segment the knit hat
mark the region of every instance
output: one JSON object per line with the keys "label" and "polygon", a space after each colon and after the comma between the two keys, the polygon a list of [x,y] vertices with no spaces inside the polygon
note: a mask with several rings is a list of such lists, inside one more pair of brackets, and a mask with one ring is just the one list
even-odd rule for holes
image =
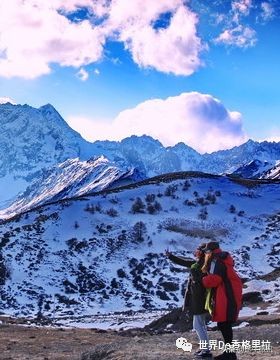
{"label": "knit hat", "polygon": [[209,241],[203,249],[203,251],[208,251],[208,250],[212,251],[220,248],[219,245],[219,243],[215,241],[210,241],[210,243]]}

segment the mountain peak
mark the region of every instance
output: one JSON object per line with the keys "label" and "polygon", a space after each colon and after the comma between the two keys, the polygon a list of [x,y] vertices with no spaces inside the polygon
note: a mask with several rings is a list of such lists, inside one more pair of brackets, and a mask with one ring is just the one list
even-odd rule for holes
{"label": "mountain peak", "polygon": [[168,147],[169,149],[173,149],[177,150],[186,151],[186,150],[199,155],[199,153],[191,147],[183,142],[180,142],[178,143],[172,147]]}
{"label": "mountain peak", "polygon": [[57,125],[68,132],[69,132],[70,128],[71,130],[70,132],[79,134],[78,133],[72,129],[55,108],[54,106],[48,103],[38,108],[38,110],[48,122],[53,124],[54,126]]}
{"label": "mountain peak", "polygon": [[136,144],[138,145],[143,144],[147,144],[151,145],[151,144],[163,147],[163,146],[159,140],[155,139],[148,135],[144,134],[140,136],[136,135],[132,135],[129,137],[125,138],[120,142],[123,144]]}
{"label": "mountain peak", "polygon": [[43,114],[50,113],[55,113],[59,115],[60,116],[58,112],[57,111],[54,106],[49,103],[46,104],[38,108],[40,109],[37,109],[43,113]]}
{"label": "mountain peak", "polygon": [[251,139],[249,139],[246,143],[242,144],[248,146],[253,146],[258,144],[258,142]]}

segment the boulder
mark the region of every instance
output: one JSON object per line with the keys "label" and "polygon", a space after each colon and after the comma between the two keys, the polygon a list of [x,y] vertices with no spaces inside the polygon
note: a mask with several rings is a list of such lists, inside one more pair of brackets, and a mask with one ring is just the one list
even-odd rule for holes
{"label": "boulder", "polygon": [[263,299],[260,292],[258,291],[251,291],[253,292],[248,292],[243,294],[243,303],[248,304],[254,304],[263,301]]}

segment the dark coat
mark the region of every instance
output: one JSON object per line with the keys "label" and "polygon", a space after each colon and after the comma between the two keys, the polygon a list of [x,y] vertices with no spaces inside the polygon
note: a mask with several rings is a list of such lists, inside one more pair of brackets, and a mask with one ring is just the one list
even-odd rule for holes
{"label": "dark coat", "polygon": [[190,259],[186,259],[170,254],[169,259],[173,262],[177,264],[185,267],[190,268],[190,272],[187,287],[185,292],[183,308],[184,311],[188,307],[193,315],[199,315],[207,312],[205,309],[206,294],[206,290],[202,284],[202,279],[203,275],[201,271],[201,266],[204,264],[200,264],[195,261]]}
{"label": "dark coat", "polygon": [[210,272],[207,276],[203,277],[203,285],[207,288],[211,288],[212,300],[212,320],[218,322],[223,322],[227,321],[234,322],[237,320],[239,311],[242,303],[242,282],[238,275],[233,268],[234,262],[231,256],[227,252],[223,252],[219,249],[213,251],[213,261],[212,259],[213,266],[210,267]]}

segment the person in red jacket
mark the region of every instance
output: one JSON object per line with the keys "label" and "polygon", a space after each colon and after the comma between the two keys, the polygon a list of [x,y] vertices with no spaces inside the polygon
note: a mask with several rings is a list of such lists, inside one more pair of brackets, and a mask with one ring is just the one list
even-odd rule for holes
{"label": "person in red jacket", "polygon": [[237,320],[242,303],[242,283],[240,278],[234,269],[234,262],[229,253],[221,250],[218,242],[213,241],[208,243],[204,249],[205,254],[205,262],[202,271],[207,274],[202,279],[203,286],[208,289],[209,295],[206,304],[212,316],[212,321],[217,322],[217,325],[223,336],[226,350],[221,355],[214,357],[214,359],[225,360],[233,360],[237,359],[236,354],[227,350],[232,342],[233,338],[232,324]]}

